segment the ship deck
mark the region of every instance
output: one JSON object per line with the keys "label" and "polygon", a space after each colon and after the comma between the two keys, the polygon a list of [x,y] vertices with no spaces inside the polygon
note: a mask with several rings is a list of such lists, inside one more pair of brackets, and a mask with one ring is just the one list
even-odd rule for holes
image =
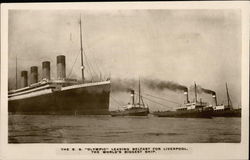
{"label": "ship deck", "polygon": [[20,99],[33,97],[52,93],[56,91],[63,91],[80,88],[90,87],[94,86],[105,85],[110,84],[110,81],[103,81],[99,82],[96,82],[80,84],[74,84],[67,86],[63,87],[63,83],[61,82],[49,82],[38,85],[32,86],[27,87],[11,91],[8,95],[8,99],[9,101],[16,100]]}

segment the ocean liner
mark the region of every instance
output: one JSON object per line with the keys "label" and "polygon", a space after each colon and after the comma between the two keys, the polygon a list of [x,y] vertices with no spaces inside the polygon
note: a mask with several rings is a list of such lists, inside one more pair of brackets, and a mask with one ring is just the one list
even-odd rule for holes
{"label": "ocean liner", "polygon": [[209,107],[207,107],[207,103],[201,101],[197,101],[197,96],[196,87],[196,83],[195,85],[195,100],[194,102],[190,102],[188,96],[188,91],[184,92],[187,98],[187,102],[185,103],[183,107],[180,107],[178,108],[174,111],[168,111],[156,112],[152,113],[156,116],[161,117],[167,117],[184,118],[212,118],[212,112],[213,110]]}
{"label": "ocean liner", "polygon": [[121,107],[124,107],[120,110],[112,111],[110,112],[111,116],[115,117],[116,116],[147,116],[149,114],[149,110],[148,106],[144,103],[142,98],[141,93],[140,80],[139,83],[139,98],[138,96],[139,102],[137,103],[135,103],[135,91],[131,89],[130,91],[131,93],[131,97],[132,101],[131,105],[130,103],[127,105]]}
{"label": "ocean liner", "polygon": [[84,75],[83,53],[82,40],[82,35],[81,18],[80,20],[80,43],[81,65],[82,80],[78,81],[75,79],[70,79],[66,77],[66,66],[65,61],[66,57],[62,55],[57,56],[57,79],[53,81],[50,77],[50,62],[48,61],[42,62],[42,80],[38,81],[38,66],[32,66],[30,72],[30,83],[28,86],[28,71],[21,71],[21,88],[8,91],[8,110],[9,114],[49,114],[90,115],[102,115],[109,114],[110,79],[105,80],[101,80],[97,82],[86,82]]}

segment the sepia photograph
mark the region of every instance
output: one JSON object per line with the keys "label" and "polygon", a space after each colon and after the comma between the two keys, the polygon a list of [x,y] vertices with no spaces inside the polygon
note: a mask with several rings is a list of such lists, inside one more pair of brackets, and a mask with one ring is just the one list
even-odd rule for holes
{"label": "sepia photograph", "polygon": [[[7,61],[6,74],[7,89],[6,96],[6,137],[8,145],[23,144],[87,144],[131,144],[160,144],[231,144],[238,145],[242,144],[243,116],[248,104],[243,100],[246,95],[242,86],[247,78],[243,77],[244,53],[243,42],[243,11],[239,8],[142,8],[131,8],[91,9],[91,7],[50,9],[20,8],[7,9],[7,52],[4,53]],[[160,149],[149,148],[133,149],[120,148],[116,150],[112,148],[112,153],[155,153]],[[108,148],[96,150],[92,148],[91,153],[109,153]],[[61,152],[68,149],[61,147]],[[175,150],[189,150],[184,148]]]}

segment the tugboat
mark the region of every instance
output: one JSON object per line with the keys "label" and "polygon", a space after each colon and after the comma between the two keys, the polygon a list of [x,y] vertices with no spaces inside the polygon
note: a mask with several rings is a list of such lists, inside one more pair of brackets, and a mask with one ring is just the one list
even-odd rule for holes
{"label": "tugboat", "polygon": [[131,92],[132,104],[128,103],[128,105],[123,106],[121,110],[111,111],[110,112],[111,116],[142,116],[147,116],[149,114],[149,110],[148,106],[144,104],[141,94],[140,81],[139,82],[139,101],[136,105],[135,102],[135,91],[131,89],[130,92]]}
{"label": "tugboat", "polygon": [[217,101],[216,94],[213,95],[213,97],[215,101],[215,106],[213,106],[213,112],[212,116],[215,117],[241,117],[241,108],[235,109],[232,107],[232,104],[229,93],[227,84],[226,82],[226,86],[227,100],[227,105],[217,105]]}
{"label": "tugboat", "polygon": [[212,108],[206,107],[207,105],[207,103],[201,101],[201,99],[199,103],[197,100],[196,83],[195,86],[195,100],[194,102],[190,102],[188,98],[188,91],[184,92],[187,98],[187,102],[186,102],[184,107],[180,107],[178,108],[174,111],[168,111],[158,112],[154,112],[154,115],[160,117],[167,117],[184,118],[212,118],[212,112],[213,112]]}

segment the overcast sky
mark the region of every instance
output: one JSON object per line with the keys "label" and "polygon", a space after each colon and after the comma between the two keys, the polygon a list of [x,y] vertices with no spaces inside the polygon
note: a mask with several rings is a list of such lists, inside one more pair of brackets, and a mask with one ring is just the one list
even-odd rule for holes
{"label": "overcast sky", "polygon": [[[231,97],[234,105],[240,105],[241,101],[241,19],[240,10],[105,10],[101,11],[59,10],[13,10],[9,12],[9,81],[11,86],[15,85],[15,58],[17,55],[18,61],[18,71],[25,70],[30,71],[29,67],[33,65],[38,65],[40,74],[42,61],[48,60],[52,62],[51,66],[52,78],[56,78],[56,56],[63,53],[66,57],[67,76],[69,74],[76,58],[80,54],[79,39],[79,18],[81,13],[83,28],[83,47],[87,57],[89,65],[85,62],[87,80],[96,75],[100,75],[100,71],[103,77],[107,77],[110,73],[112,77],[139,79],[138,76],[147,78],[171,81],[190,87],[195,82],[203,87],[216,91],[218,96],[219,103],[223,103],[226,97],[225,88],[225,83],[228,83]],[[166,91],[156,93],[150,92],[162,97],[171,97],[177,101],[182,101],[184,97],[183,94]],[[81,75],[80,68],[80,59],[79,56],[72,70],[70,77],[80,79]],[[125,95],[117,94],[112,96],[127,101],[130,97],[120,98]],[[211,96],[203,95],[199,96],[211,102]]]}

